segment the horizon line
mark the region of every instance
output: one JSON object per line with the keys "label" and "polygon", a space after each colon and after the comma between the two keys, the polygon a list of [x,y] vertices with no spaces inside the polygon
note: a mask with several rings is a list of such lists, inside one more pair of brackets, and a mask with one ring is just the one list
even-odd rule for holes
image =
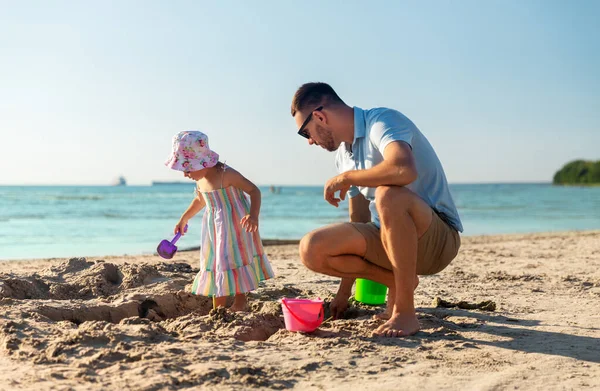
{"label": "horizon line", "polygon": [[[0,187],[151,187],[153,186],[152,182],[148,183],[142,184],[139,183],[122,185],[100,184],[75,184],[71,183],[59,184],[4,184],[0,183]],[[462,181],[458,182],[449,182],[449,185],[476,185],[483,184],[487,185],[516,184],[552,184],[552,181],[535,181],[497,181],[465,182]],[[323,184],[279,184],[271,183],[269,184],[256,184],[260,187],[262,186],[266,187],[270,186],[285,187],[317,187],[325,185]],[[188,184],[186,181],[153,181],[156,182],[163,182],[177,184]],[[190,185],[193,185],[193,181],[189,181]]]}

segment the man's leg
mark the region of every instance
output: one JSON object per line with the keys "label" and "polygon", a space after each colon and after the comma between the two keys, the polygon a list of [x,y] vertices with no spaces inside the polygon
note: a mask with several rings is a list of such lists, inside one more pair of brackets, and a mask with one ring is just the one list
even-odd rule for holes
{"label": "man's leg", "polygon": [[363,257],[367,248],[367,243],[362,234],[349,223],[342,223],[330,225],[313,231],[303,237],[299,246],[301,260],[308,268],[316,272],[332,276],[346,278],[364,278],[384,284],[388,286],[394,283],[394,277],[391,271],[364,260]]}
{"label": "man's leg", "polygon": [[[373,315],[373,319],[378,320],[386,320],[390,319],[393,313],[395,301],[395,283],[388,287],[388,299],[386,304],[386,308],[383,312]],[[419,279],[418,274],[416,277],[414,289],[415,292],[419,284]]]}
{"label": "man's leg", "polygon": [[432,210],[423,200],[414,193],[404,187],[390,186],[381,186],[377,188],[375,198],[381,224],[381,239],[391,264],[394,278],[394,296],[387,299],[395,301],[390,319],[376,330],[375,334],[393,337],[411,335],[420,330],[414,307],[414,290],[417,280],[416,268],[417,258],[418,239],[426,232],[432,222]]}

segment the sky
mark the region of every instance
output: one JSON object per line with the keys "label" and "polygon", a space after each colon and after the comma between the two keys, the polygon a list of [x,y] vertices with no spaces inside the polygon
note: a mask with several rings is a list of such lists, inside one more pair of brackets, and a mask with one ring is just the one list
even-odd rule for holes
{"label": "sky", "polygon": [[35,184],[104,185],[123,174],[130,184],[148,185],[152,180],[181,180],[183,175],[164,167],[174,133],[184,130],[202,130],[209,135],[212,150],[258,185],[320,185],[335,174],[334,154],[308,144],[297,135],[289,104],[296,88],[306,81],[323,81],[332,85],[347,104],[364,108],[384,106],[400,110],[417,125],[436,149],[451,183],[549,181],[562,164],[577,158],[600,160],[600,2],[592,0],[564,1],[543,0],[433,1],[135,1],[0,1],[0,184]]}

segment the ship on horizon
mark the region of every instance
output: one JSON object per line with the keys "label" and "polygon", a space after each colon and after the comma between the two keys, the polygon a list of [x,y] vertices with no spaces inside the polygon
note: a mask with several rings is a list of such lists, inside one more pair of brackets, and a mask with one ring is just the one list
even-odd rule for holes
{"label": "ship on horizon", "polygon": [[110,184],[113,186],[126,186],[127,184],[125,177],[121,175]]}

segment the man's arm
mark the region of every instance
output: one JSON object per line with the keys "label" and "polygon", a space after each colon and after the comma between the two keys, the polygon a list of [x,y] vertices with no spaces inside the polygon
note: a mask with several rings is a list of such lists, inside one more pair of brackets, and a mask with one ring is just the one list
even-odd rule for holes
{"label": "man's arm", "polygon": [[[379,186],[404,186],[413,182],[417,177],[417,173],[415,161],[410,147],[407,143],[400,141],[395,141],[388,144],[385,148],[383,155],[384,160],[372,168],[364,170],[354,170],[345,172],[329,180],[325,186],[324,197],[329,203],[337,207],[340,201],[345,198],[346,193],[351,186],[358,186],[375,188]],[[336,191],[340,191],[340,198],[335,197]]]}
{"label": "man's arm", "polygon": [[[349,214],[351,222],[359,222],[366,223],[370,222],[371,217],[369,207],[370,202],[361,194],[349,199]],[[349,278],[342,278],[339,288],[338,287],[338,292],[350,297],[352,287],[354,283],[355,279]]]}
{"label": "man's arm", "polygon": [[404,186],[413,182],[417,177],[416,165],[412,151],[409,145],[401,141],[396,141],[389,144],[383,152],[383,156],[384,160],[379,164],[367,170],[354,170],[343,173],[349,185],[369,187],[375,188],[384,185],[393,186]]}
{"label": "man's arm", "polygon": [[[331,314],[336,319],[343,315],[348,306],[348,300],[351,295],[352,286],[354,285],[355,279],[351,278],[342,278],[339,286],[337,295],[330,305]],[[369,208],[369,202],[361,193],[356,196],[349,199],[349,214],[351,222],[361,222],[365,223],[369,222],[371,218]]]}
{"label": "man's arm", "polygon": [[349,216],[351,222],[358,222],[367,223],[371,221],[371,216],[369,208],[370,202],[360,193],[354,197],[349,199]]}

